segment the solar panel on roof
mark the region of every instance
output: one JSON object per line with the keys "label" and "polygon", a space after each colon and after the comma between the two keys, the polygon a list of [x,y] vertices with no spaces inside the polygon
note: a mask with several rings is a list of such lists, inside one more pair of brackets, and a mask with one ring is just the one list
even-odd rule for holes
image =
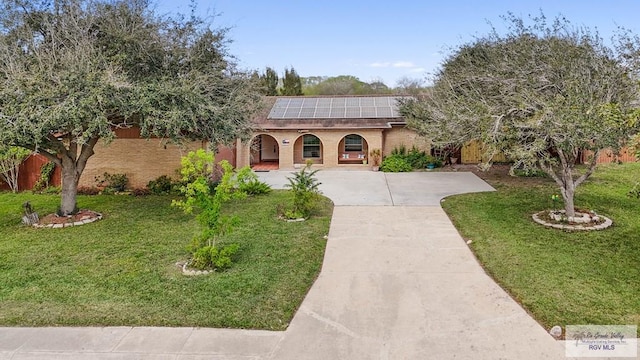
{"label": "solar panel on roof", "polygon": [[345,108],[343,107],[332,107],[330,113],[330,117],[333,118],[344,118],[345,116]]}
{"label": "solar panel on roof", "polygon": [[330,98],[321,98],[317,99],[317,106],[320,107],[330,107],[331,105],[332,99]]}
{"label": "solar panel on roof", "polygon": [[331,106],[334,107],[344,107],[345,105],[345,98],[334,98],[333,100],[332,98]]}
{"label": "solar panel on roof", "polygon": [[374,106],[374,98],[360,98],[360,106],[364,107],[367,106]]}
{"label": "solar panel on roof", "polygon": [[345,106],[360,106],[360,98],[346,98],[345,101]]}
{"label": "solar panel on roof", "polygon": [[360,118],[361,116],[361,108],[359,107],[346,107],[345,117],[348,118]]}
{"label": "solar panel on roof", "polygon": [[304,119],[343,118],[381,118],[400,117],[397,107],[397,97],[384,96],[382,97],[361,97],[309,98],[304,97],[296,98],[280,98],[276,100],[268,116],[271,119],[293,119],[297,118]]}
{"label": "solar panel on roof", "polygon": [[316,109],[314,108],[302,108],[299,114],[300,117],[303,118],[313,118],[315,114]]}
{"label": "solar panel on roof", "polygon": [[332,110],[328,107],[322,108],[320,107],[316,108],[314,119],[315,118],[326,118],[330,116],[330,110]]}
{"label": "solar panel on roof", "polygon": [[391,109],[390,108],[378,107],[377,110],[377,117],[391,117],[392,113]]}
{"label": "solar panel on roof", "polygon": [[302,106],[304,108],[315,108],[317,107],[318,99],[316,98],[308,98],[304,99]]}

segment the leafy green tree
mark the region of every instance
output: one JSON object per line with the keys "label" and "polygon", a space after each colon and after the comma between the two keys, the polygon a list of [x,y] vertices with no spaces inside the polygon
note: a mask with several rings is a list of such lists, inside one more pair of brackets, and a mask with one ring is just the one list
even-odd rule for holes
{"label": "leafy green tree", "polygon": [[303,95],[302,88],[302,82],[300,77],[297,73],[293,67],[285,69],[285,75],[283,79],[283,86],[281,90],[281,95],[290,96],[298,96]]}
{"label": "leafy green tree", "polygon": [[31,153],[31,151],[20,147],[0,145],[0,178],[9,185],[10,188],[14,193],[18,191],[18,182],[19,168],[22,163]]}
{"label": "leafy green tree", "polygon": [[[631,36],[617,36],[619,46],[614,49],[606,46],[598,34],[586,28],[574,28],[565,19],[556,19],[549,25],[543,15],[533,19],[533,25],[528,25],[523,19],[510,15],[505,17],[508,31],[502,36],[495,29],[488,35],[456,49],[435,76],[433,89],[421,97],[402,101],[400,108],[409,125],[438,144],[461,144],[473,139],[480,139],[486,146],[486,155],[489,159],[500,150],[516,161],[514,165],[540,169],[547,173],[558,185],[562,194],[567,215],[574,216],[574,190],[594,172],[599,151],[606,148],[618,149],[626,141],[639,114],[634,105],[639,93],[637,77],[638,38]],[[581,173],[576,167],[581,150],[591,150],[595,154]]]}
{"label": "leafy green tree", "polygon": [[226,48],[226,29],[211,30],[209,24],[194,16],[172,18],[155,14],[151,2],[144,0],[58,0],[54,2],[32,2],[21,0],[2,0],[0,15],[0,118],[0,143],[20,146],[40,153],[62,168],[61,214],[71,214],[75,209],[78,182],[99,138],[107,142],[114,139],[116,128],[139,126],[144,137],[158,136],[179,142],[186,139],[208,139],[213,146],[249,136],[252,127],[250,119],[261,102],[250,75],[238,71]]}
{"label": "leafy green tree", "polygon": [[277,90],[279,78],[276,71],[269,67],[267,67],[264,74],[260,76],[260,79],[264,95],[270,96],[274,96],[278,95],[278,90]]}
{"label": "leafy green tree", "polygon": [[320,80],[314,78],[313,80],[307,83],[313,84],[306,87],[306,93],[314,95],[356,95],[379,94],[388,94],[392,92],[381,80],[376,80],[370,83],[363,82],[357,77],[350,75],[340,75],[340,76],[324,78]]}

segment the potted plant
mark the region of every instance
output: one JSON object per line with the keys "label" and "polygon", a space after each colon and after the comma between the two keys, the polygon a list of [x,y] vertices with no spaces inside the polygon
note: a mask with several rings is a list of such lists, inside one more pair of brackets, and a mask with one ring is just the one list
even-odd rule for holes
{"label": "potted plant", "polygon": [[377,148],[376,149],[372,149],[369,154],[372,164],[372,170],[374,171],[378,171],[380,166],[382,154],[381,149]]}
{"label": "potted plant", "polygon": [[430,155],[427,155],[426,158],[426,164],[427,162],[426,168],[430,170],[435,168],[436,166],[437,160],[434,156]]}

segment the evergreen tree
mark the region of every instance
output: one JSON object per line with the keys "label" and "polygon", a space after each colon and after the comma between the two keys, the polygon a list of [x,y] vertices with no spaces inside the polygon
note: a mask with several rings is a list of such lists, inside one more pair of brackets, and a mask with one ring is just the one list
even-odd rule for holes
{"label": "evergreen tree", "polygon": [[264,95],[270,96],[274,96],[278,95],[277,87],[279,79],[277,73],[273,68],[267,67],[264,74],[260,76],[260,81],[262,89],[261,90]]}
{"label": "evergreen tree", "polygon": [[287,67],[285,70],[285,75],[283,81],[283,86],[281,90],[281,95],[290,96],[296,96],[303,95],[302,88],[302,82],[300,76],[296,72],[293,67],[289,69]]}

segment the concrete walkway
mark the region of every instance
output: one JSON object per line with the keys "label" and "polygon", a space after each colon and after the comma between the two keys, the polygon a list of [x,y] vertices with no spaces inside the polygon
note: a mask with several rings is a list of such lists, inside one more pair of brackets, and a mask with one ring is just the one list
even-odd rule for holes
{"label": "concrete walkway", "polygon": [[[0,359],[379,359],[564,359],[564,346],[557,342],[512,299],[486,275],[439,205],[441,197],[455,193],[493,190],[488,185],[470,173],[425,173],[393,174],[353,171],[322,171],[318,174],[323,192],[336,203],[322,271],[287,330],[282,332],[216,329],[120,327],[98,328],[0,328]],[[261,173],[262,179],[280,188],[286,181],[284,172]]]}

